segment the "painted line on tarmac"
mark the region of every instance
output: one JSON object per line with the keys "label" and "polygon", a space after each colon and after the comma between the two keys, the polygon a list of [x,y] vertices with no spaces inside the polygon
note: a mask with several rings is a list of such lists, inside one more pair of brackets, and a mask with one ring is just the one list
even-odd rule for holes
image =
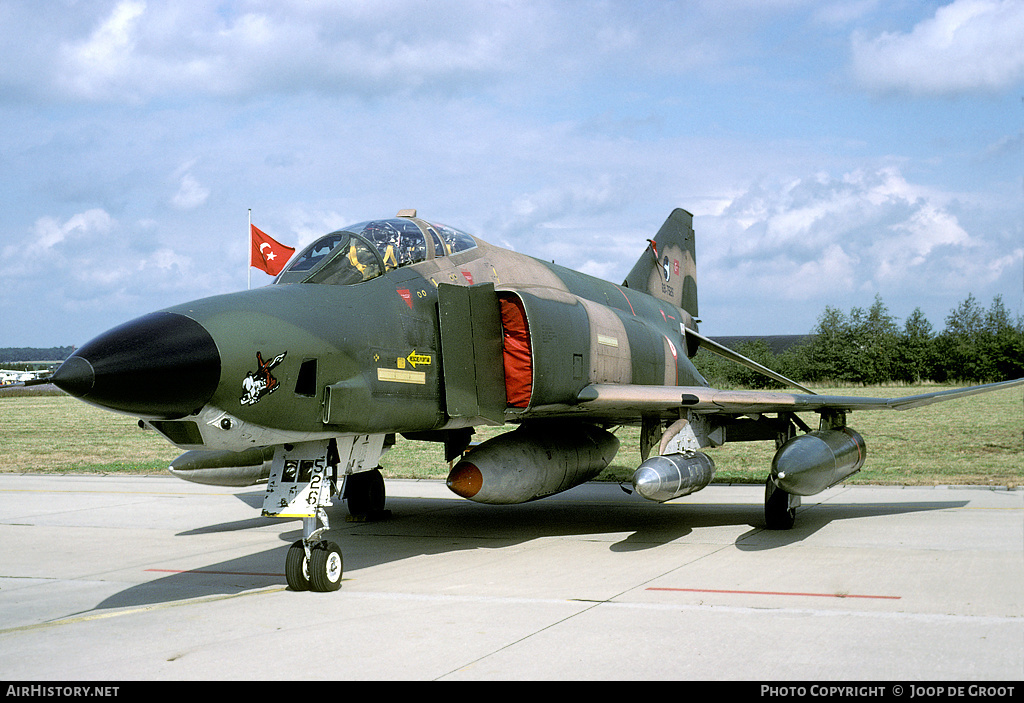
{"label": "painted line on tarmac", "polygon": [[[977,615],[897,611],[884,611],[828,610],[808,608],[775,608],[702,604],[634,602],[588,599],[452,595],[392,592],[351,591],[340,591],[338,597],[350,600],[376,600],[432,603],[497,604],[504,606],[520,605],[524,606],[549,605],[578,606],[582,609],[550,625],[546,629],[599,608],[636,610],[685,611],[716,613],[732,613],[771,617],[776,615],[837,618],[850,617],[884,620],[993,625],[1009,625],[1024,628],[1024,618],[1013,615]],[[251,590],[239,593],[184,600],[110,612],[89,614],[46,622],[0,629],[0,635],[44,629],[177,607],[210,603],[238,598],[274,594],[288,589],[284,586]]]}
{"label": "painted line on tarmac", "polygon": [[658,587],[648,587],[646,591],[658,591],[704,593],[729,594],[810,597],[845,598],[874,599],[891,600],[900,600],[902,596],[874,595],[831,593],[814,593],[738,590],[705,589]]}
{"label": "painted line on tarmac", "polygon": [[573,617],[597,607],[609,607],[617,609],[680,611],[696,611],[712,613],[739,613],[770,616],[779,614],[786,615],[833,617],[860,617],[872,619],[889,619],[929,622],[948,622],[1014,625],[1024,627],[1024,617],[1013,615],[981,615],[896,611],[868,611],[806,608],[723,605],[564,598],[539,598],[504,596],[467,595],[357,591],[338,591],[345,598],[353,599],[357,598],[404,601],[496,604],[511,605],[588,605]]}
{"label": "painted line on tarmac", "polygon": [[152,605],[136,608],[99,613],[95,613],[45,622],[0,629],[0,635],[19,632],[23,632],[82,623],[99,620],[184,606],[208,603],[262,594],[269,594],[287,590],[286,585],[281,587],[260,589],[233,594],[229,594],[177,601]]}
{"label": "painted line on tarmac", "polygon": [[227,493],[200,492],[178,491],[180,492],[142,490],[138,491],[116,490],[76,489],[71,488],[61,489],[48,489],[0,488],[0,493],[36,493],[59,494],[93,494],[116,495],[144,495],[167,496],[229,496],[235,494]]}
{"label": "painted line on tarmac", "polygon": [[179,574],[204,574],[221,575],[244,576],[269,577],[283,578],[285,574],[281,573],[242,572],[230,571],[223,571],[199,569],[171,569],[149,568],[143,570],[149,572]]}

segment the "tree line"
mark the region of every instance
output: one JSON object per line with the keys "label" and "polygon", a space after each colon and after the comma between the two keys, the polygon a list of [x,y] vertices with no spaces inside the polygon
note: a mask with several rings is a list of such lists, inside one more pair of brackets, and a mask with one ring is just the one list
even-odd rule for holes
{"label": "tree line", "polygon": [[0,348],[0,363],[7,365],[11,362],[44,361],[62,361],[72,354],[75,349],[73,345],[63,347],[37,348],[24,348],[18,347]]}
{"label": "tree line", "polygon": [[[944,329],[937,333],[919,307],[915,309],[901,327],[877,294],[869,310],[854,306],[848,313],[827,305],[807,341],[775,355],[764,340],[739,343],[736,351],[796,381],[840,385],[868,385],[923,382],[984,383],[1024,377],[1024,316],[1012,318],[998,294],[986,310],[971,294],[946,316]],[[743,386],[755,388],[779,388],[782,384],[701,349],[695,359],[697,367],[713,386]]]}

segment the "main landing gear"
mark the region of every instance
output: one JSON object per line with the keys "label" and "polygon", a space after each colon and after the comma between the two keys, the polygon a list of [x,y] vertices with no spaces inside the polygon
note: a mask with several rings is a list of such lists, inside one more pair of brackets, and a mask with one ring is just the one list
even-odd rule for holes
{"label": "main landing gear", "polygon": [[[767,528],[771,530],[788,530],[794,527],[797,509],[801,504],[801,496],[789,493],[779,487],[771,474],[766,478],[765,489],[764,514]],[[797,428],[809,433],[810,428],[797,416],[791,413],[787,416],[784,426],[776,435],[775,440],[777,453],[786,442],[797,435]],[[780,421],[784,417],[780,414]]]}
{"label": "main landing gear", "polygon": [[788,493],[775,485],[770,475],[765,482],[765,518],[768,529],[775,530],[788,530],[794,526],[797,508],[801,503],[800,496]]}
{"label": "main landing gear", "polygon": [[384,481],[379,467],[346,476],[342,496],[347,502],[351,520],[355,521],[376,520],[389,516],[389,511],[385,510],[386,493]]}

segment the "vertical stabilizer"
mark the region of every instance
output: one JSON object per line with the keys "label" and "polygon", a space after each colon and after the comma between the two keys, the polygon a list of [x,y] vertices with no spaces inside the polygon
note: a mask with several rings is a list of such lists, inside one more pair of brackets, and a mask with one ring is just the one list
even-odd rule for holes
{"label": "vertical stabilizer", "polygon": [[695,237],[692,225],[692,214],[682,209],[676,209],[670,215],[626,278],[624,286],[645,292],[657,298],[671,303],[689,313],[688,327],[696,327],[692,322],[698,315],[695,255]]}

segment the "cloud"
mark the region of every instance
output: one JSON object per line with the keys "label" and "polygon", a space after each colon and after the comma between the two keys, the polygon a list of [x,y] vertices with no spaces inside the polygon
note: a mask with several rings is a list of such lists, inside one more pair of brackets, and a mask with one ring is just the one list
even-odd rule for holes
{"label": "cloud", "polygon": [[160,307],[155,301],[160,298],[165,305],[223,291],[229,275],[222,266],[208,267],[206,260],[227,261],[216,238],[198,237],[204,244],[178,236],[162,236],[155,222],[125,223],[114,218],[103,209],[93,208],[66,217],[44,216],[0,249],[0,278],[6,282],[5,309],[19,305],[47,311],[47,315],[64,321],[56,329],[57,334],[70,335],[69,342],[82,343],[88,335],[98,333],[104,325],[91,322],[93,316],[110,312],[119,320]]}
{"label": "cloud", "polygon": [[[509,28],[534,15],[514,12],[512,8],[478,8],[476,3],[449,3],[445,13],[419,2],[396,1],[365,4],[340,4],[299,2],[227,3],[219,7],[155,1],[123,0],[105,10],[90,3],[75,10],[89,27],[84,33],[80,24],[54,37],[54,60],[45,62],[37,77],[56,99],[139,104],[156,98],[177,96],[246,97],[254,94],[315,92],[334,93],[385,94],[426,87],[457,86],[464,81],[480,86],[484,76],[503,71],[517,53]],[[491,24],[494,14],[503,15],[506,20]],[[18,18],[23,25],[34,21],[28,17]],[[12,74],[7,81],[19,82]]]}
{"label": "cloud", "polygon": [[1003,90],[1024,80],[1024,4],[1018,0],[957,0],[938,9],[934,16],[919,23],[908,33],[884,33],[871,39],[858,32],[853,34],[851,43],[853,76],[866,89],[873,92],[897,92],[914,94],[952,95],[968,92],[993,92]]}
{"label": "cloud", "polygon": [[808,300],[824,292],[839,294],[862,290],[885,290],[913,296],[915,291],[948,289],[954,291],[973,284],[980,286],[995,280],[1020,259],[1021,250],[1006,252],[998,240],[970,233],[954,211],[955,198],[909,182],[895,166],[888,166],[874,170],[860,169],[837,177],[824,173],[780,183],[759,183],[735,198],[719,215],[702,217],[697,244],[712,238],[717,245],[698,261],[715,285],[729,291],[741,279],[743,296],[768,296],[786,300]]}
{"label": "cloud", "polygon": [[38,219],[34,226],[34,236],[27,249],[34,254],[44,253],[57,247],[70,238],[89,238],[97,234],[103,234],[110,231],[114,223],[111,217],[106,211],[96,208],[75,215],[62,223],[54,217],[43,217]]}
{"label": "cloud", "polygon": [[137,41],[139,20],[146,8],[146,3],[136,0],[126,0],[117,4],[110,15],[96,27],[86,40],[66,45],[61,50],[64,69],[61,81],[72,93],[88,99],[107,95],[127,80],[135,80],[135,52]]}
{"label": "cloud", "polygon": [[[16,334],[79,338],[138,312],[246,286],[245,210],[264,231],[298,247],[339,226],[415,206],[422,215],[541,258],[620,282],[672,207],[681,206],[696,214],[703,305],[727,296],[738,316],[761,305],[757,327],[773,328],[765,308],[779,301],[813,319],[824,291],[860,292],[861,285],[908,289],[900,281],[951,288],[975,269],[980,281],[1005,268],[1020,240],[1020,121],[985,95],[969,95],[955,111],[937,101],[920,101],[906,124],[892,119],[892,110],[833,78],[851,29],[864,59],[927,45],[951,10],[941,7],[906,23],[907,5],[868,0],[695,1],[688,3],[525,0],[494,4],[471,0],[389,0],[337,3],[320,0],[235,0],[201,4],[148,0],[43,3],[7,0],[0,3],[0,113],[7,128],[0,137],[5,169],[0,250],[14,249],[0,270],[19,279],[0,308],[43,299],[59,314],[73,302],[93,312],[66,316],[67,327],[52,331],[27,319]],[[1000,12],[1007,25],[1017,26],[1011,5],[989,1],[947,5],[978,10],[960,20],[976,37],[965,65],[984,55],[1005,65],[1017,47],[977,28]],[[890,85],[864,74],[870,90],[905,90],[906,76]],[[1008,275],[989,289],[1021,290]],[[903,33],[881,36],[878,21]]]}
{"label": "cloud", "polygon": [[[209,3],[177,3],[164,0],[121,0],[117,2],[76,3],[61,7],[13,2],[5,27],[13,37],[0,38],[0,50],[6,55],[32,57],[16,68],[0,66],[0,85],[56,101],[143,104],[156,99],[204,96],[218,99],[287,94],[353,95],[361,98],[415,94],[477,95],[483,93],[504,104],[517,104],[536,92],[551,96],[565,95],[565,88],[612,79],[630,81],[734,70],[735,65],[762,48],[750,39],[761,21],[799,11],[800,3],[694,2],[683,5],[657,2],[630,3],[584,2],[568,5],[548,0],[526,0],[514,3],[481,3],[476,0],[382,0],[370,3],[335,3],[286,0]],[[43,42],[25,47],[17,38],[24,27]]]}
{"label": "cloud", "polygon": [[709,334],[795,333],[811,331],[815,318],[827,304],[843,309],[869,306],[879,294],[898,318],[906,317],[918,306],[939,329],[943,316],[971,291],[982,300],[1002,293],[1011,306],[1019,301],[1021,267],[1024,259],[1020,225],[1005,222],[984,197],[972,199],[969,194],[950,193],[912,181],[897,166],[888,165],[836,173],[820,172],[789,179],[763,179],[736,193],[726,207],[695,217],[700,309]]}
{"label": "cloud", "polygon": [[181,177],[180,187],[172,198],[171,203],[177,208],[183,210],[188,210],[196,208],[205,203],[210,193],[209,189],[203,187],[191,174],[187,173]]}

